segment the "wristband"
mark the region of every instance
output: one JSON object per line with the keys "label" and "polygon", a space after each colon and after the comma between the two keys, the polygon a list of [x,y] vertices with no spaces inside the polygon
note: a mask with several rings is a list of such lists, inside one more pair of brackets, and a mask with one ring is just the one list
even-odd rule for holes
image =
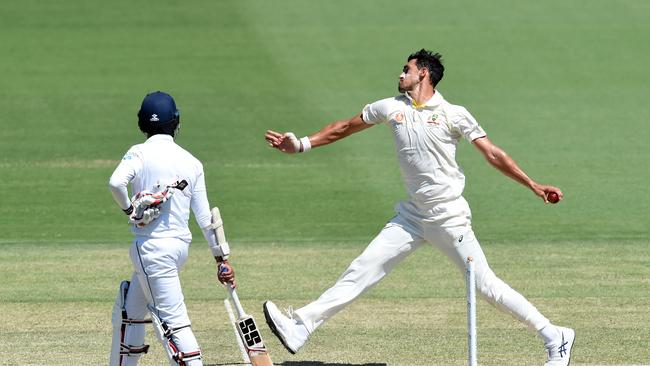
{"label": "wristband", "polygon": [[307,136],[300,138],[300,146],[301,144],[300,152],[306,152],[310,151],[312,147],[308,136]]}
{"label": "wristband", "polygon": [[133,205],[130,205],[129,208],[123,210],[123,211],[126,215],[130,215],[132,213],[134,209]]}

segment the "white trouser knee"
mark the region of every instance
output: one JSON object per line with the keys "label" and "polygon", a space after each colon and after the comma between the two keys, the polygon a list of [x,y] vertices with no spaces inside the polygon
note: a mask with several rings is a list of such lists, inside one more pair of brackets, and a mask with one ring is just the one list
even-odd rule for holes
{"label": "white trouser knee", "polygon": [[390,222],[368,246],[361,255],[355,259],[332,287],[327,290],[315,301],[295,311],[295,315],[301,320],[311,333],[326,320],[336,314],[361,295],[374,286],[389,273],[412,252],[421,246],[423,242],[421,238],[416,238],[401,226]]}
{"label": "white trouser knee", "polygon": [[[499,278],[492,271],[482,250],[473,232],[470,230],[462,229],[448,233],[454,245],[441,248],[452,260],[465,275],[466,258],[470,256],[474,258],[476,279],[476,287],[480,295],[499,310],[509,314],[520,321],[526,324],[529,329],[538,330],[551,323],[529,301]],[[460,244],[457,238],[462,238]]]}
{"label": "white trouser knee", "polygon": [[464,276],[466,272],[466,259],[471,256],[475,262],[476,287],[480,295],[499,310],[509,314],[525,324],[532,330],[538,330],[551,323],[528,300],[496,276],[489,266],[484,253],[468,221],[464,224],[462,220],[456,225],[439,225],[428,230],[425,238],[436,246],[452,260]]}
{"label": "white trouser knee", "polygon": [[516,291],[495,275],[493,271],[486,264],[480,274],[477,271],[476,284],[477,288],[481,296],[498,309],[509,314],[520,321],[526,324],[531,331],[538,331],[551,322],[539,312],[526,298]]}

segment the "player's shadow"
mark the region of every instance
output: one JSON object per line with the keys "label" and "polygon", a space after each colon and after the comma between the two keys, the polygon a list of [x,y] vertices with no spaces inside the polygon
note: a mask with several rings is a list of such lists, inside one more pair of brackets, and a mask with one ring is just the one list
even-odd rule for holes
{"label": "player's shadow", "polygon": [[287,366],[388,366],[384,363],[367,363],[361,364],[339,363],[326,363],[318,361],[287,361],[276,365]]}
{"label": "player's shadow", "polygon": [[[318,361],[287,361],[282,363],[274,363],[274,365],[279,366],[387,366],[387,363],[367,363],[361,364],[339,363],[326,363]],[[251,365],[246,363],[219,363],[217,364],[209,364],[204,366],[224,366],[247,365]]]}

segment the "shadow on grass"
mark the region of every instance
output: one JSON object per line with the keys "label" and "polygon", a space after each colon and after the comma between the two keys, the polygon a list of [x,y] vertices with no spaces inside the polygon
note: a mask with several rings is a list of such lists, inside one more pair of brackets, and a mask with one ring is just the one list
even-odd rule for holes
{"label": "shadow on grass", "polygon": [[[288,361],[281,363],[274,363],[274,365],[283,366],[388,366],[384,363],[369,363],[361,364],[339,363],[326,363],[318,361]],[[251,365],[246,363],[218,363],[216,364],[207,364],[204,366],[223,366],[246,365]]]}
{"label": "shadow on grass", "polygon": [[326,363],[318,361],[287,361],[276,365],[289,366],[386,366],[386,363],[367,363],[361,364],[339,363]]}

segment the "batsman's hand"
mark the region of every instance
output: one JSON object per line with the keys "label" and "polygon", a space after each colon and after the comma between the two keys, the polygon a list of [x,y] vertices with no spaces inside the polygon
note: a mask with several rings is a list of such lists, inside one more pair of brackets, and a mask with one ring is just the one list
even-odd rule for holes
{"label": "batsman's hand", "polygon": [[270,130],[266,131],[265,138],[269,146],[277,149],[285,153],[291,154],[296,153],[300,151],[300,141],[292,132],[280,133]]}
{"label": "batsman's hand", "polygon": [[129,224],[133,224],[140,228],[145,226],[160,216],[160,210],[157,206],[144,209],[145,210],[138,214],[138,210],[134,209],[133,213],[129,217]]}
{"label": "batsman's hand", "polygon": [[218,262],[217,269],[217,277],[219,281],[224,285],[228,285],[235,289],[236,283],[234,270],[228,261]]}
{"label": "batsman's hand", "polygon": [[559,197],[559,201],[561,201],[563,197],[563,192],[557,187],[549,185],[534,184],[531,188],[535,194],[541,198],[546,203],[550,203],[548,198],[550,193],[555,193]]}
{"label": "batsman's hand", "polygon": [[143,210],[147,208],[160,205],[164,203],[168,200],[173,196],[175,190],[168,186],[164,191],[156,193],[151,192],[146,190],[138,193],[132,198],[134,210],[141,208]]}
{"label": "batsman's hand", "polygon": [[161,192],[155,193],[145,190],[135,195],[132,199],[132,204],[133,210],[129,217],[129,223],[141,228],[147,225],[160,216],[160,206],[167,201],[173,196],[174,189],[168,188]]}

